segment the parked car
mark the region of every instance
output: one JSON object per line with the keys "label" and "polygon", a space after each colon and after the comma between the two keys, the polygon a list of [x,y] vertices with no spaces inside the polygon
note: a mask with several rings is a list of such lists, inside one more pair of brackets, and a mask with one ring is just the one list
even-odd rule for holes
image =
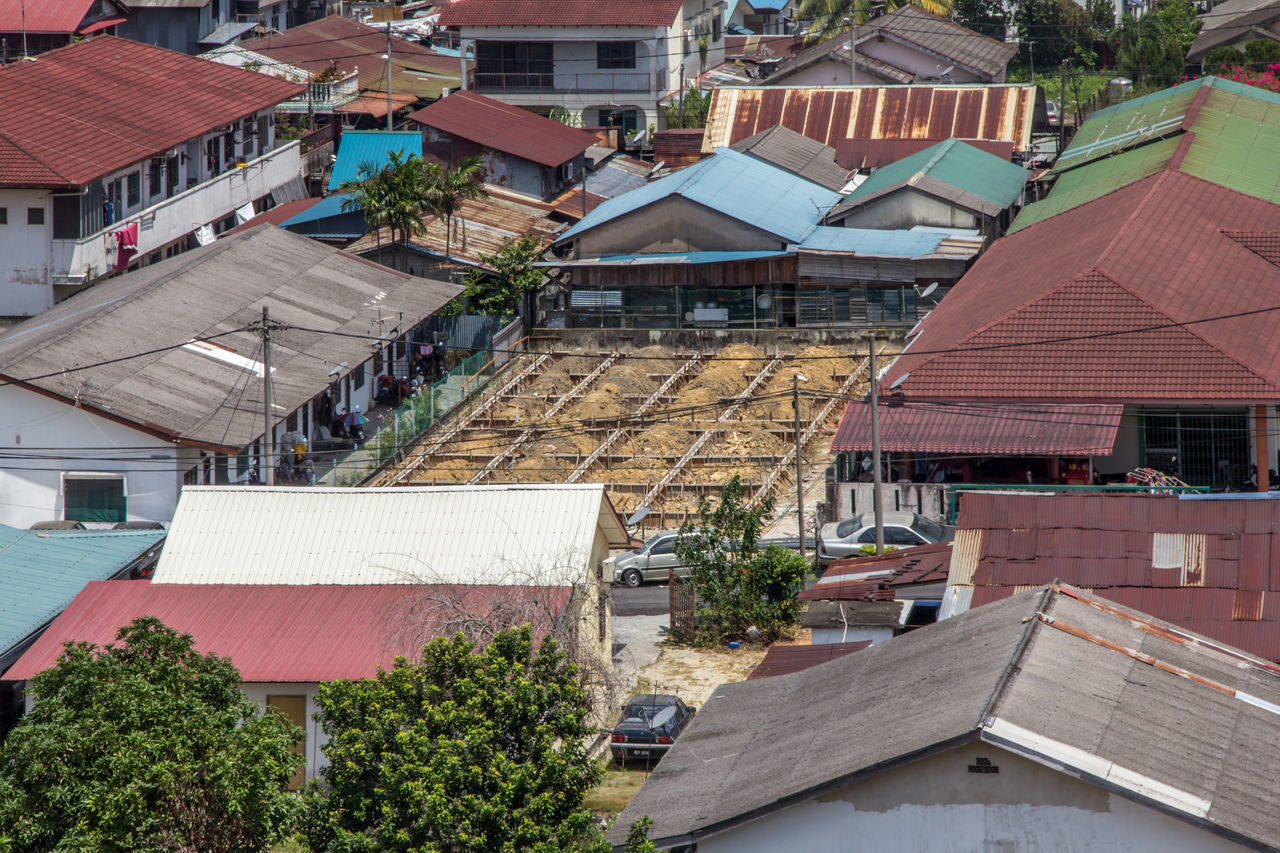
{"label": "parked car", "polygon": [[[826,524],[820,529],[816,553],[819,564],[824,565],[833,560],[866,555],[862,546],[875,544],[874,513],[867,512],[844,521]],[[925,544],[952,541],[956,528],[940,524],[913,512],[883,512],[884,541],[885,547],[904,548]]]}
{"label": "parked car", "polygon": [[686,705],[678,696],[661,694],[636,694],[623,707],[621,717],[611,734],[611,753],[616,763],[622,767],[630,759],[642,759],[647,763],[656,763],[664,755],[695,715],[696,708]]}
{"label": "parked car", "polygon": [[112,526],[111,530],[141,531],[154,530],[166,530],[165,526],[161,522],[136,520],[118,522]]}
{"label": "parked car", "polygon": [[1053,127],[1059,126],[1061,122],[1062,112],[1060,105],[1054,101],[1046,101],[1046,122],[1048,126]]}
{"label": "parked car", "polygon": [[667,580],[670,569],[677,569],[678,576],[687,576],[689,569],[680,565],[680,560],[674,550],[679,531],[662,531],[649,538],[640,548],[624,552],[613,558],[613,580],[628,587],[638,587],[642,582]]}
{"label": "parked car", "polygon": [[63,520],[47,520],[33,523],[29,528],[30,530],[47,531],[85,530],[86,526],[81,521]]}

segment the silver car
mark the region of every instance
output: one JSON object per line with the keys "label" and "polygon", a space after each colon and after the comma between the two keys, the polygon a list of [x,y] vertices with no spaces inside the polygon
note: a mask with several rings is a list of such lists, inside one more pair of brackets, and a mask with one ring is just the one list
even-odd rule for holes
{"label": "silver car", "polygon": [[679,531],[662,531],[649,538],[640,548],[624,552],[613,558],[613,580],[628,587],[637,587],[644,582],[667,580],[671,569],[676,569],[679,576],[684,577],[688,575],[688,568],[681,566],[679,558],[674,551]]}
{"label": "silver car", "polygon": [[[837,559],[865,556],[864,545],[875,545],[874,514],[867,512],[847,520],[824,525],[819,532],[816,557],[821,565]],[[940,524],[913,512],[883,512],[884,546],[898,549],[925,544],[952,541],[956,528]]]}

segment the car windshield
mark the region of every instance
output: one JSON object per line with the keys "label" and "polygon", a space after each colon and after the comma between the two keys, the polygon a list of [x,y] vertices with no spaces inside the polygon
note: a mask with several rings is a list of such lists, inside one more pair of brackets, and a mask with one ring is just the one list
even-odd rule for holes
{"label": "car windshield", "polygon": [[942,526],[931,520],[920,516],[916,516],[911,525],[913,529],[932,542],[941,542],[945,537],[945,531]]}

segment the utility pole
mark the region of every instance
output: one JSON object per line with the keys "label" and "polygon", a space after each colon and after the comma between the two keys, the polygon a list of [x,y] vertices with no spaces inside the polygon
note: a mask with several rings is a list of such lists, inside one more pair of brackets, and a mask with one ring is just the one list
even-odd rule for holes
{"label": "utility pole", "polygon": [[387,31],[387,52],[386,56],[387,62],[386,70],[387,80],[387,131],[393,131],[392,82],[392,32],[391,23],[389,20],[385,22]]}
{"label": "utility pole", "polygon": [[851,0],[850,7],[850,31],[849,42],[850,64],[849,70],[850,74],[850,84],[853,85],[856,81],[856,59],[855,32],[856,2]]}
{"label": "utility pole", "polygon": [[799,406],[799,383],[802,377],[798,372],[793,375],[793,400],[796,484],[797,514],[799,537],[799,550],[802,557],[806,555],[805,534],[805,523],[803,495],[804,490],[801,449],[801,422]]}
{"label": "utility pole", "polygon": [[870,394],[873,477],[873,492],[872,501],[875,531],[875,546],[877,555],[884,553],[884,539],[883,516],[881,492],[882,482],[877,380],[877,371],[875,345],[876,343],[874,334],[868,337],[869,351]]}
{"label": "utility pole", "polygon": [[1066,86],[1066,77],[1069,59],[1063,59],[1061,62],[1061,84],[1059,104],[1059,144],[1058,153],[1060,157],[1065,147],[1065,126],[1066,108],[1065,104]]}
{"label": "utility pole", "polygon": [[273,440],[271,366],[270,367],[271,330],[268,309],[264,304],[262,312],[263,372],[264,425],[262,461],[262,482],[267,485],[274,485]]}
{"label": "utility pole", "polygon": [[22,29],[23,53],[23,60],[29,59],[28,50],[27,33],[25,19],[25,0],[23,0],[21,7]]}

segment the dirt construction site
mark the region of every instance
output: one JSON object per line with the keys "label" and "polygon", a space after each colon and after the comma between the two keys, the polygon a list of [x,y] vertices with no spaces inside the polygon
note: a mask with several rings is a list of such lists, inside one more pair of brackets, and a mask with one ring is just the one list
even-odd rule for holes
{"label": "dirt construction site", "polygon": [[617,510],[626,515],[643,506],[650,508],[645,527],[672,528],[696,513],[700,496],[714,503],[732,476],[739,475],[753,503],[794,485],[796,441],[793,377],[800,373],[800,441],[802,461],[807,465],[825,457],[831,433],[848,400],[867,392],[867,358],[850,355],[846,347],[813,345],[767,352],[751,344],[733,343],[711,351],[681,352],[655,345],[623,353],[555,352],[527,353],[498,375],[484,392],[463,404],[452,416],[406,451],[403,461],[377,479],[376,484],[605,483]]}

